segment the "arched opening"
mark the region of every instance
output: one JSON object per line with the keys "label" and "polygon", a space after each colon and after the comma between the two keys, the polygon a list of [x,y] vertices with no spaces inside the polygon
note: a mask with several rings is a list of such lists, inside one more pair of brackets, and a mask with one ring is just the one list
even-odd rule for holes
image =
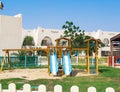
{"label": "arched opening", "polygon": [[47,37],[44,37],[41,43],[41,46],[52,46],[53,45],[52,41],[50,37],[46,36]]}
{"label": "arched opening", "polygon": [[22,47],[23,46],[34,46],[35,44],[34,40],[32,36],[26,36],[23,41]]}
{"label": "arched opening", "polygon": [[[22,48],[32,48],[30,47],[35,46],[34,38],[31,36],[26,36],[23,41],[22,46]],[[24,52],[23,51],[23,55],[25,53],[30,56],[34,55],[35,53],[31,51],[27,52],[28,53]],[[22,52],[21,51],[21,53],[22,53]]]}

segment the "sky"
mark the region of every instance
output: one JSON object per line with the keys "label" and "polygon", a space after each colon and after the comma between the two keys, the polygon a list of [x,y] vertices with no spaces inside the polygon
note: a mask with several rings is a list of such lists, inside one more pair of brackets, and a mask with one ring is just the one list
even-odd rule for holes
{"label": "sky", "polygon": [[22,25],[24,29],[34,29],[38,27],[48,28],[53,29],[62,29],[62,27],[65,23],[67,21],[72,21],[75,25],[81,27],[79,28],[88,32],[96,31],[99,29],[106,31],[116,32],[120,32],[120,0],[0,0],[1,1],[3,2],[4,6],[3,10],[0,10],[0,15],[2,15],[13,16],[18,14],[22,14]]}

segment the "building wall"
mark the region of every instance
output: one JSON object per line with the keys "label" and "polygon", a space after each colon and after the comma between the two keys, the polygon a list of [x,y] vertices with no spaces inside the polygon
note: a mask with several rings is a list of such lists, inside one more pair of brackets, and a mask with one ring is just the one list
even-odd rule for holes
{"label": "building wall", "polygon": [[6,16],[0,15],[0,55],[3,55],[2,49],[15,48],[20,48],[21,46],[21,42],[22,38],[21,40],[22,32],[22,17],[20,13],[19,15],[13,16],[15,17],[11,16]]}
{"label": "building wall", "polygon": [[[43,40],[45,37],[49,37],[51,39],[54,46],[57,45],[55,43],[55,39],[59,38],[62,34],[63,36],[64,30],[49,29],[42,28],[38,27],[37,29],[31,30],[23,30],[23,38],[22,38],[24,41],[25,36],[29,36],[28,35],[33,37],[35,42],[35,46],[41,46],[42,39]],[[95,31],[97,32],[85,32],[85,35],[88,35],[93,37],[97,39],[100,39],[104,44],[105,42],[105,47],[101,48],[100,47],[98,54],[99,52],[99,56],[101,56],[107,54],[108,56],[109,53],[107,52],[110,52],[110,38],[116,35],[117,34],[119,33],[117,32],[112,32],[100,30]]]}
{"label": "building wall", "polygon": [[86,32],[86,36],[87,35],[91,36],[97,39],[100,39],[105,45],[105,47],[100,48],[98,54],[99,52],[99,56],[102,56],[102,52],[108,54],[106,53],[110,54],[107,52],[110,52],[110,38],[116,35],[117,34],[119,33],[117,32],[113,32],[105,31],[98,29],[100,30],[98,30],[95,32]]}
{"label": "building wall", "polygon": [[[41,46],[42,41],[45,37],[49,37],[51,40],[54,46],[56,45],[55,43],[55,39],[59,38],[62,34],[63,36],[64,30],[51,29],[47,29],[39,27],[36,29],[32,29],[30,30],[26,29],[22,29],[22,17],[21,15],[11,16],[4,16],[0,15],[0,55],[3,55],[2,49],[13,48],[21,48],[23,41],[26,36],[32,36],[34,40],[35,46]],[[111,51],[110,50],[110,38],[118,34],[118,32],[112,32],[100,30],[95,31],[97,32],[85,32],[85,34],[96,38],[101,40],[102,42],[106,44],[105,47],[99,49],[99,56],[101,56],[101,52]]]}
{"label": "building wall", "polygon": [[55,39],[59,38],[62,34],[63,36],[63,32],[65,31],[61,30],[51,29],[47,29],[39,27],[37,29],[31,30],[26,30],[24,29],[22,33],[22,42],[26,36],[32,36],[34,38],[35,46],[41,46],[42,41],[45,37],[49,37],[51,39],[54,46],[57,45],[55,43]]}

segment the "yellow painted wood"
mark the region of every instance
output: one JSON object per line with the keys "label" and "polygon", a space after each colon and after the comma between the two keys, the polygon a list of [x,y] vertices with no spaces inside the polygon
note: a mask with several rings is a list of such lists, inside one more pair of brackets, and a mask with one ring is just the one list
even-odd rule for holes
{"label": "yellow painted wood", "polygon": [[20,49],[3,49],[3,51],[37,51],[41,50],[42,51],[46,51],[47,48],[33,48],[27,49],[24,48]]}
{"label": "yellow painted wood", "polygon": [[88,50],[88,48],[71,48],[71,50]]}
{"label": "yellow painted wood", "polygon": [[6,50],[4,53],[4,57],[1,64],[0,72],[2,72],[5,62],[6,58]]}
{"label": "yellow painted wood", "polygon": [[89,53],[89,40],[87,43],[87,59],[88,57],[87,62],[87,72],[89,75],[90,71],[90,66]]}
{"label": "yellow painted wood", "polygon": [[48,60],[48,74],[50,77],[50,57],[49,56],[50,52],[50,48],[48,47],[46,51]]}
{"label": "yellow painted wood", "polygon": [[7,51],[8,57],[8,65],[10,66],[8,66],[11,71],[11,66],[12,68],[10,58],[9,51]]}
{"label": "yellow painted wood", "polygon": [[98,41],[96,41],[96,50],[95,54],[96,62],[96,74],[98,74]]}

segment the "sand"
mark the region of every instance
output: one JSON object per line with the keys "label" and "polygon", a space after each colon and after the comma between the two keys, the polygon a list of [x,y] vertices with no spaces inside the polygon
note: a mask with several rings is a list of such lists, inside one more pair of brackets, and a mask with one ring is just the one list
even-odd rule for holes
{"label": "sand", "polygon": [[[48,70],[46,69],[15,69],[13,70],[5,70],[0,73],[0,79],[16,78],[20,78],[28,80],[44,79],[61,79],[67,76],[63,75],[65,76],[56,76],[50,75],[49,77],[48,72]],[[86,74],[85,71],[81,70],[83,71],[79,70],[75,70],[74,68],[73,73],[72,75],[76,77],[77,76],[89,76],[89,74]]]}
{"label": "sand", "polygon": [[58,77],[49,76],[47,70],[47,69],[16,69],[12,70],[5,70],[0,73],[0,79],[14,78],[21,78],[29,80],[42,79],[56,79],[60,78]]}

